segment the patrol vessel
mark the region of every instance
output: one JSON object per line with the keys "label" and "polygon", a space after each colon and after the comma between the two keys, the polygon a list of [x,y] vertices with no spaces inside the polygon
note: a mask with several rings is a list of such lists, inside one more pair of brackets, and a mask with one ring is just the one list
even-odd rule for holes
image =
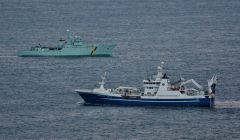
{"label": "patrol vessel", "polygon": [[[100,87],[92,90],[80,89],[75,90],[82,98],[85,102],[85,104],[96,105],[105,105],[128,106],[190,106],[209,107],[213,107],[215,103],[215,87],[217,83],[217,77],[213,76],[208,82],[208,88],[206,90],[193,79],[187,80],[183,78],[176,82],[170,83],[168,76],[164,72],[163,65],[163,61],[159,67],[158,65],[158,72],[154,79],[143,80],[143,91],[135,87],[123,87],[121,86],[115,89],[104,89],[105,80],[105,76],[102,77],[102,82],[100,82]],[[191,82],[194,87],[188,86]]]}
{"label": "patrol vessel", "polygon": [[[18,52],[17,55],[21,57],[32,57],[49,56],[64,57],[69,56],[67,57],[78,56],[112,56],[112,51],[116,46],[116,44],[104,45],[90,45],[84,44],[79,36],[71,36],[69,34],[67,40],[61,39],[59,41],[57,45],[50,47],[44,46],[40,44],[34,47],[33,47],[29,50],[23,50]],[[66,31],[69,32],[69,30]]]}

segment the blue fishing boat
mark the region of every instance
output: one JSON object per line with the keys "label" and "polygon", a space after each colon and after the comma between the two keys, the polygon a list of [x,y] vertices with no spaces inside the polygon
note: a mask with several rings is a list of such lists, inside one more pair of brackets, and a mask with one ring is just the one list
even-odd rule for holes
{"label": "blue fishing boat", "polygon": [[[214,75],[208,82],[208,89],[206,90],[193,79],[187,80],[183,78],[175,82],[171,83],[168,77],[164,71],[163,66],[163,61],[159,67],[158,65],[158,72],[154,79],[143,80],[143,90],[139,90],[138,88],[134,87],[125,87],[121,86],[115,89],[106,89],[104,88],[106,73],[102,78],[102,82],[100,82],[100,87],[92,90],[80,89],[75,90],[82,98],[85,102],[85,104],[96,105],[102,105],[125,106],[188,106],[209,107],[213,107],[215,103],[215,87],[217,83],[217,79]],[[188,86],[190,83],[197,88],[193,88]]]}

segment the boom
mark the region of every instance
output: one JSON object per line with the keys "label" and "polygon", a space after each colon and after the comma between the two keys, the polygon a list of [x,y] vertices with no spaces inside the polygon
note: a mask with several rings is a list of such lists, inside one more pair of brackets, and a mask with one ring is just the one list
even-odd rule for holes
{"label": "boom", "polygon": [[203,89],[203,87],[197,83],[194,79],[189,79],[191,80],[188,80],[184,82],[183,82],[179,85],[182,86],[189,83],[192,83],[201,90]]}

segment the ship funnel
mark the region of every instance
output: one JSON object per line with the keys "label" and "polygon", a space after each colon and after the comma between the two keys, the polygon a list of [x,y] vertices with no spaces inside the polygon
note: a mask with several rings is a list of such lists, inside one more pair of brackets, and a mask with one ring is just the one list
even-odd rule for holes
{"label": "ship funnel", "polygon": [[217,76],[215,75],[209,80],[208,81],[208,89],[209,93],[211,93],[215,94],[215,89],[217,82]]}

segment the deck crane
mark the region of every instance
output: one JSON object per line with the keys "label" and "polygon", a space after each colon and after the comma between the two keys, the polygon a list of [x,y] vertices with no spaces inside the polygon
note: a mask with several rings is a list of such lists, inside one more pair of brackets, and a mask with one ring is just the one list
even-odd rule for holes
{"label": "deck crane", "polygon": [[203,90],[203,87],[197,83],[194,79],[190,79],[190,80],[185,81],[180,84],[180,87],[187,84],[192,83],[201,90]]}

